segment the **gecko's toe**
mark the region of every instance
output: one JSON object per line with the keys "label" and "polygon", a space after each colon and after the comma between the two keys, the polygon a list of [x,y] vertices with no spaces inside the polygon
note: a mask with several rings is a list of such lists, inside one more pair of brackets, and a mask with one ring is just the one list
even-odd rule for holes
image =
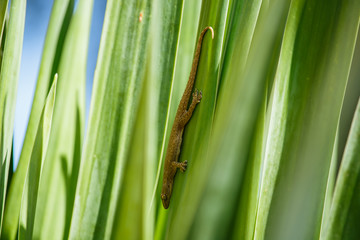
{"label": "gecko's toe", "polygon": [[196,88],[192,95],[193,97],[193,101],[196,101],[198,104],[202,98],[202,92],[197,89]]}
{"label": "gecko's toe", "polygon": [[185,172],[187,168],[187,160],[185,160],[185,161],[181,163],[180,171],[181,170],[183,172]]}

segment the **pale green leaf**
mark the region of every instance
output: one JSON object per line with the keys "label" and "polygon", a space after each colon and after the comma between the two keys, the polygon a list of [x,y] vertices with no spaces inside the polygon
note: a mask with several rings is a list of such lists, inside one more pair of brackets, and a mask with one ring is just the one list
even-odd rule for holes
{"label": "pale green leaf", "polygon": [[15,109],[17,86],[19,74],[22,49],[23,38],[25,19],[26,0],[15,0],[11,1],[9,22],[7,30],[3,56],[2,59],[0,77],[0,158],[1,162],[0,177],[0,228],[2,230],[5,200],[5,196],[7,189],[7,182],[12,148],[13,132]]}
{"label": "pale green leaf", "polygon": [[24,187],[22,198],[22,203],[20,211],[19,223],[19,231],[18,235],[19,239],[33,239],[33,233],[35,214],[36,208],[42,206],[37,206],[36,204],[38,192],[38,188],[41,176],[41,172],[47,150],[49,137],[50,133],[55,99],[56,91],[57,78],[57,74],[56,74],[51,88],[45,102],[42,112],[33,148],[31,155]]}

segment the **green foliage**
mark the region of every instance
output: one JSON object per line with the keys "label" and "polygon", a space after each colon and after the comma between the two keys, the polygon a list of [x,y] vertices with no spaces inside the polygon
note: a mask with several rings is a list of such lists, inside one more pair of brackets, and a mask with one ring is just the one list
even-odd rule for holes
{"label": "green foliage", "polygon": [[54,75],[54,71],[57,71],[56,62],[59,62],[59,59],[65,35],[72,15],[73,1],[56,0],[54,3],[47,33],[45,41],[41,64],[40,66],[38,79],[33,102],[28,125],[19,162],[10,186],[5,210],[4,221],[3,236],[8,239],[15,239],[18,226],[21,202],[25,180],[28,169],[29,163],[33,148],[42,110],[44,106],[46,97],[48,93]]}
{"label": "green foliage", "polygon": [[[341,163],[337,155],[342,155],[339,134],[346,131],[339,126],[350,70],[359,68],[352,62],[360,21],[360,2],[356,0],[331,0],[326,2],[305,0],[230,0],[214,1],[152,0],[138,1],[108,0],[94,80],[88,128],[84,134],[85,70],[93,0],[79,0],[75,11],[73,0],[55,0],[46,37],[36,90],[20,161],[7,192],[6,186],[11,149],[15,100],[25,14],[25,1],[12,0],[8,25],[4,29],[7,1],[0,2],[1,39],[6,39],[0,77],[0,112],[1,200],[3,204],[7,193],[0,239],[329,239],[359,239],[360,233],[355,224],[360,221],[359,189],[359,105],[357,109]],[[185,128],[179,161],[188,160],[188,168],[185,173],[177,172],[169,210],[162,208],[160,196],[165,155],[177,107],[189,75],[195,47],[199,34],[207,26],[212,26],[215,33],[213,40],[208,32],[204,37],[195,87],[202,91],[203,98]],[[56,72],[59,78],[53,81]]]}

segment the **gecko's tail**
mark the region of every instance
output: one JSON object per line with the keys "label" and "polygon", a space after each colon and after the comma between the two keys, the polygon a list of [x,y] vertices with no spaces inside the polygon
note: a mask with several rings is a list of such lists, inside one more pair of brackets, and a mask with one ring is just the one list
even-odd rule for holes
{"label": "gecko's tail", "polygon": [[212,34],[212,40],[214,37],[214,31],[212,27],[210,26],[205,27],[200,34],[197,44],[197,45],[193,62],[192,67],[190,74],[190,80],[188,84],[190,83],[190,87],[191,89],[196,75],[197,69],[198,64],[203,40],[204,36],[208,29],[209,30],[210,30]]}
{"label": "gecko's tail", "polygon": [[212,27],[211,26],[207,26],[207,27],[203,29],[200,35],[201,36],[203,36],[206,32],[206,31],[210,29],[212,34],[212,39],[214,39],[214,31]]}
{"label": "gecko's tail", "polygon": [[209,31],[210,29],[212,36],[211,34],[213,40],[214,38],[214,31],[212,27],[210,26],[205,27],[201,32],[198,40],[197,46],[197,48],[196,52],[200,52],[201,47],[203,38],[204,38],[204,36],[208,29]]}
{"label": "gecko's tail", "polygon": [[[209,27],[204,28],[200,34],[197,44],[193,61],[189,78],[183,95],[180,102],[179,106],[183,106],[187,106],[188,103],[190,98],[194,83],[197,71],[200,55],[201,50],[202,46],[202,42],[205,34],[208,30],[210,30],[212,34],[212,38],[214,38],[214,31],[212,27],[208,26]],[[185,108],[186,111],[186,107]]]}

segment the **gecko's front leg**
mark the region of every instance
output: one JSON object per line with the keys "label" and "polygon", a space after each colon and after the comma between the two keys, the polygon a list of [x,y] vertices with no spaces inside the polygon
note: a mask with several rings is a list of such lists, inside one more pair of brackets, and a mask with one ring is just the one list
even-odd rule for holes
{"label": "gecko's front leg", "polygon": [[192,101],[188,110],[184,112],[184,113],[181,119],[181,125],[184,126],[185,126],[190,119],[197,104],[200,103],[200,102],[202,98],[202,92],[195,89],[195,90],[192,95]]}
{"label": "gecko's front leg", "polygon": [[178,168],[181,170],[179,171],[185,172],[187,167],[187,160],[186,160],[182,162],[172,162],[173,167],[175,167],[175,169]]}

